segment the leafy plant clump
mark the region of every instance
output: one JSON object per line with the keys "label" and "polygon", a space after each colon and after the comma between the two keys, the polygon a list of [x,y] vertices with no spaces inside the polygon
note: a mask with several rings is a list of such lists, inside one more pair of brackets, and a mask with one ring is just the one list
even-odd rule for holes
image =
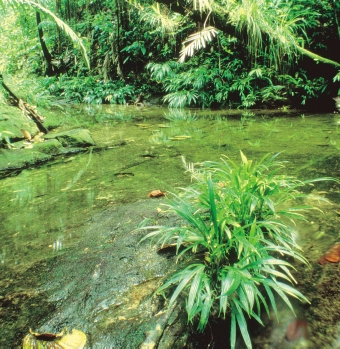
{"label": "leafy plant clump", "polygon": [[299,204],[306,195],[297,190],[315,181],[331,180],[331,178],[321,178],[302,182],[291,176],[279,174],[285,164],[276,160],[277,154],[273,156],[266,155],[258,162],[249,161],[241,151],[241,164],[239,165],[227,158],[220,163],[205,161],[199,171],[191,164],[184,164],[191,173],[195,183],[188,188],[184,189],[181,195],[176,195],[166,206],[182,218],[183,224],[177,227],[151,226],[142,228],[151,231],[143,239],[158,237],[160,245],[175,244],[178,258],[184,262],[179,264],[176,272],[161,285],[157,292],[164,295],[166,290],[173,291],[167,306],[172,307],[181,293],[186,299],[186,308],[189,323],[198,320],[198,331],[204,331],[210,316],[231,317],[230,346],[235,349],[237,325],[248,349],[252,347],[246,319],[253,318],[263,325],[261,318],[262,308],[269,314],[270,304],[278,318],[276,303],[274,293],[280,296],[290,309],[295,312],[288,296],[296,298],[304,302],[309,302],[294,286],[296,282],[291,272],[294,268],[286,259],[291,258],[307,264],[295,239],[294,225],[285,223],[304,218],[304,212],[317,207]]}

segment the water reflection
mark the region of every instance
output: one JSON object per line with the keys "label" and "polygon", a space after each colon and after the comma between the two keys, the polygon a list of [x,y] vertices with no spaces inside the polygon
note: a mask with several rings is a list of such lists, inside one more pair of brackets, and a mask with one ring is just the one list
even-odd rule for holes
{"label": "water reflection", "polygon": [[[60,252],[63,248],[64,240],[71,241],[71,235],[61,237],[59,232],[65,232],[74,225],[78,225],[83,215],[83,208],[87,209],[93,206],[96,194],[96,187],[85,187],[82,178],[90,166],[92,158],[92,153],[74,158],[70,161],[54,166],[49,166],[39,169],[24,170],[19,176],[2,180],[2,189],[0,194],[2,203],[0,216],[1,218],[2,240],[1,244],[6,246],[8,253],[6,259],[2,253],[2,264],[16,264],[21,263],[28,264],[38,258],[44,258],[51,252]],[[76,161],[78,166],[73,166]],[[53,246],[52,250],[49,246]]]}
{"label": "water reflection", "polygon": [[[240,113],[204,111],[171,110],[158,108],[127,108],[108,106],[101,106],[78,110],[67,111],[67,118],[76,118],[81,126],[92,121],[92,134],[98,144],[107,146],[108,150],[97,153],[78,155],[59,160],[58,164],[44,166],[38,169],[26,169],[18,177],[7,178],[1,181],[0,202],[0,219],[1,251],[2,265],[31,264],[37,259],[46,258],[52,254],[61,253],[67,247],[77,243],[81,236],[78,229],[94,211],[102,209],[109,205],[133,201],[143,198],[151,191],[157,189],[171,192],[176,191],[176,187],[188,184],[191,180],[184,172],[180,158],[183,154],[189,162],[219,160],[222,154],[238,160],[240,148],[250,158],[258,158],[268,152],[282,152],[282,160],[289,160],[288,171],[304,179],[313,177],[338,175],[336,164],[321,168],[321,162],[338,152],[339,132],[334,115],[295,115],[283,117],[273,117],[269,114],[265,115],[254,115],[254,113]],[[333,199],[338,200],[339,193],[333,193]]]}

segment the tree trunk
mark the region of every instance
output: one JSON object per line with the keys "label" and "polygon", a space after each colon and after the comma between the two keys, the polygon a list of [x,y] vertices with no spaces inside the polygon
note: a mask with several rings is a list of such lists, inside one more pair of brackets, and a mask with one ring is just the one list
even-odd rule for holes
{"label": "tree trunk", "polygon": [[297,50],[304,55],[305,55],[311,58],[316,61],[319,61],[325,64],[329,64],[334,66],[338,68],[340,68],[340,63],[337,62],[323,57],[316,54],[300,46],[297,46]]}
{"label": "tree trunk", "polygon": [[[60,55],[62,50],[61,31],[60,28],[61,27],[57,26],[57,51],[58,55]],[[56,15],[61,18],[61,0],[56,0]]]}
{"label": "tree trunk", "polygon": [[116,24],[116,30],[111,37],[112,56],[112,60],[113,64],[117,67],[116,69],[117,75],[121,80],[125,81],[125,78],[122,67],[122,60],[120,52],[121,51],[120,42],[120,32],[122,25],[122,19],[121,21],[122,12],[125,10],[121,8],[121,4],[118,0],[115,5],[115,14],[117,26]]}
{"label": "tree trunk", "polygon": [[55,73],[53,69],[52,61],[52,57],[47,47],[43,37],[44,36],[43,31],[40,25],[41,21],[40,13],[38,12],[36,12],[36,22],[37,22],[39,38],[41,46],[46,63],[46,68],[45,73],[47,76],[51,76],[55,75]]}
{"label": "tree trunk", "polygon": [[335,23],[337,28],[338,36],[339,41],[340,39],[340,26],[338,18],[338,14],[337,11],[338,13],[337,5],[335,0],[333,0],[334,17]]}

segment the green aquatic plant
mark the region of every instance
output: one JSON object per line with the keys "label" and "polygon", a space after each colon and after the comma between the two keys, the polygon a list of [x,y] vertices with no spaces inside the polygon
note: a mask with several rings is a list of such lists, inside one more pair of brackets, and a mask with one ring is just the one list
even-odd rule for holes
{"label": "green aquatic plant", "polygon": [[157,131],[153,133],[150,137],[150,143],[156,144],[160,144],[169,142],[170,141],[170,137],[163,131],[157,130]]}
{"label": "green aquatic plant", "polygon": [[168,113],[165,113],[164,117],[168,120],[171,121],[175,122],[176,121],[185,121],[190,122],[199,120],[198,119],[196,113],[191,113],[191,111],[185,111],[181,109],[170,109]]}
{"label": "green aquatic plant", "polygon": [[261,318],[261,309],[269,313],[270,304],[278,318],[275,294],[279,296],[294,313],[289,296],[304,302],[308,302],[305,296],[293,286],[296,282],[291,272],[294,267],[287,259],[307,264],[295,239],[294,225],[286,224],[297,219],[304,219],[304,211],[317,208],[302,204],[306,195],[297,190],[316,181],[330,180],[330,178],[323,178],[306,181],[301,181],[291,176],[279,174],[284,168],[284,163],[276,160],[277,155],[266,155],[258,162],[250,161],[241,151],[241,164],[236,163],[227,158],[220,162],[203,162],[198,170],[191,164],[185,163],[186,168],[192,175],[194,182],[189,188],[183,189],[181,195],[174,195],[166,207],[180,217],[183,223],[178,226],[154,226],[144,227],[149,233],[142,239],[157,238],[160,245],[175,244],[178,257],[178,267],[175,273],[167,277],[166,281],[157,290],[158,294],[168,295],[168,291],[172,292],[168,303],[169,307],[173,306],[181,293],[186,299],[186,308],[189,323],[198,320],[198,330],[203,332],[211,316],[230,317],[230,346],[235,349],[237,326],[248,349],[252,347],[246,319],[253,318],[263,325]]}

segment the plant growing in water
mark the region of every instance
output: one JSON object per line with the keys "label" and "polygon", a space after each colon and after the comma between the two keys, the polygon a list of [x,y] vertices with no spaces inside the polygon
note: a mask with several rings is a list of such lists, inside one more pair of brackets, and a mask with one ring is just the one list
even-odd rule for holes
{"label": "plant growing in water", "polygon": [[307,195],[299,192],[299,188],[316,181],[327,180],[331,178],[321,178],[308,181],[300,181],[293,177],[277,173],[285,167],[283,163],[276,160],[277,154],[271,157],[267,154],[258,163],[250,161],[241,151],[241,165],[227,159],[220,163],[204,162],[200,170],[196,170],[192,164],[185,164],[187,169],[192,175],[195,182],[180,195],[176,195],[166,206],[182,218],[183,224],[177,227],[151,226],[142,229],[152,230],[143,239],[159,237],[159,244],[176,244],[178,259],[184,259],[183,264],[179,264],[177,272],[170,276],[156,292],[163,294],[176,285],[169,301],[169,307],[173,306],[179,295],[183,294],[186,298],[186,308],[189,323],[198,320],[198,330],[203,332],[211,315],[231,318],[230,337],[230,346],[235,349],[237,324],[247,347],[252,347],[247,325],[247,318],[254,318],[261,324],[261,311],[263,307],[268,314],[270,303],[278,318],[274,291],[278,294],[294,313],[294,310],[288,295],[305,302],[309,302],[292,284],[297,283],[290,271],[294,267],[284,258],[289,257],[294,258],[303,263],[307,263],[294,239],[294,228],[281,219],[285,217],[291,221],[304,218],[303,212],[316,207],[303,205],[292,206]]}

